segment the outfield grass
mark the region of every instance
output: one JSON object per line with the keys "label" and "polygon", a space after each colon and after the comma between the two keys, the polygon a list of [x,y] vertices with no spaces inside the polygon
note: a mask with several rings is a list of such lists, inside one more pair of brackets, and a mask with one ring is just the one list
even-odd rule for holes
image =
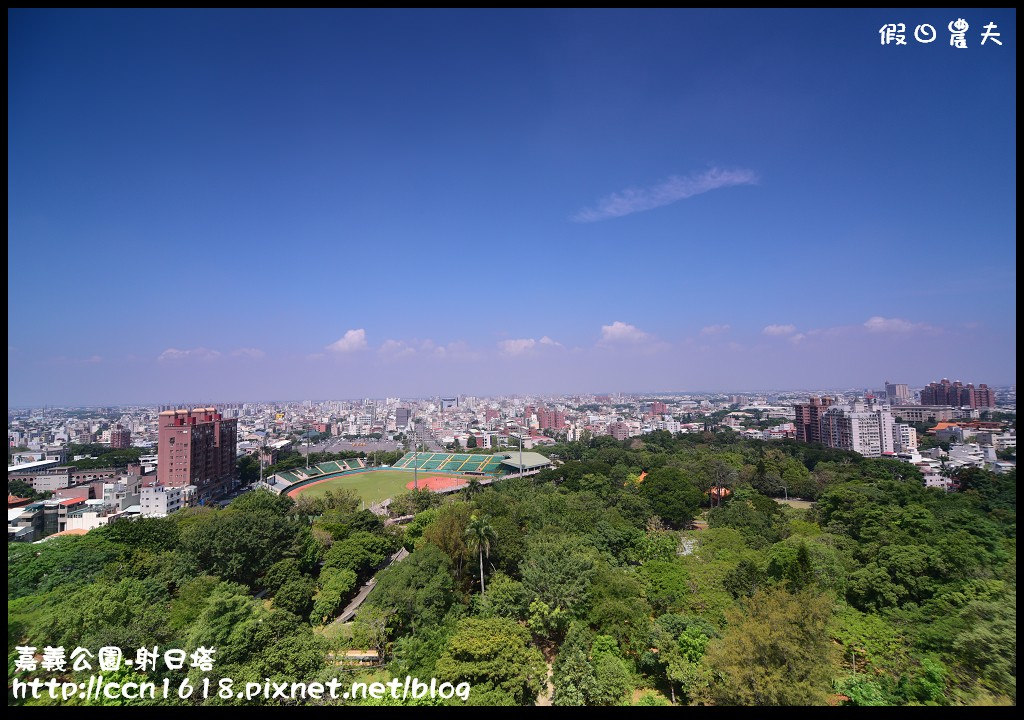
{"label": "outfield grass", "polygon": [[798,509],[809,509],[813,506],[814,502],[805,500],[793,499],[786,500],[777,498],[775,498],[776,503],[785,504]]}
{"label": "outfield grass", "polygon": [[[413,480],[413,472],[397,470],[373,470],[375,471],[346,474],[298,489],[290,496],[295,497],[303,494],[310,497],[321,497],[329,490],[348,488],[354,490],[367,503],[378,502],[408,491],[405,485]],[[462,477],[457,474],[432,471],[419,471],[419,477]]]}

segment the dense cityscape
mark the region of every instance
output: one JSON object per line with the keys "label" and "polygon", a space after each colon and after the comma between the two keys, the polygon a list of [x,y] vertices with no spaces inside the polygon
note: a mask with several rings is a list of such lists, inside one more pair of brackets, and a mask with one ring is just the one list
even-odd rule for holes
{"label": "dense cityscape", "polygon": [[177,707],[401,708],[447,714],[452,707],[988,707],[1016,705],[1016,11],[1012,9],[345,8],[165,9],[8,9],[8,707]]}
{"label": "dense cityscape", "polygon": [[[950,474],[960,467],[975,467],[1002,474],[1015,469],[1015,387],[995,388],[945,379],[911,391],[906,384],[885,383],[877,390],[805,393],[602,395],[563,397],[480,398],[469,396],[415,400],[400,399],[275,403],[225,403],[216,407],[163,405],[151,407],[9,410],[9,482],[43,500],[38,504],[10,493],[9,516],[9,541],[35,541],[56,533],[87,531],[126,516],[160,517],[183,507],[217,501],[256,484],[249,461],[239,467],[238,458],[256,458],[260,468],[259,485],[277,493],[322,474],[303,467],[268,473],[284,451],[306,455],[331,449],[351,451],[375,465],[413,448],[434,454],[519,448],[543,450],[565,442],[586,442],[604,435],[621,442],[659,430],[671,433],[732,432],[744,438],[768,441],[790,439],[858,453],[864,457],[897,459],[919,468],[926,486],[954,490]],[[191,439],[194,454],[186,458],[168,442],[175,427],[210,428],[205,450],[196,450],[201,438]],[[542,466],[511,469],[518,473],[542,470]],[[84,454],[69,454],[71,446],[80,446]],[[118,464],[102,468],[104,456]],[[104,451],[136,450],[135,455]],[[437,469],[459,469],[453,462]]]}

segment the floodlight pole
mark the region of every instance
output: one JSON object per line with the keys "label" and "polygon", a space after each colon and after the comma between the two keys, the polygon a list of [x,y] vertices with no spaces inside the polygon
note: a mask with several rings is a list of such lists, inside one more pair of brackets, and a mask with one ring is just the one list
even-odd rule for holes
{"label": "floodlight pole", "polygon": [[[519,435],[520,445],[519,460],[520,458],[520,477],[524,476],[523,459],[523,437],[522,433],[524,429],[521,427]],[[525,407],[524,409],[524,423],[526,422]]]}
{"label": "floodlight pole", "polygon": [[416,432],[415,420],[413,418],[413,434],[414,454],[414,458],[413,462],[414,466],[414,491],[418,492],[418,446]]}

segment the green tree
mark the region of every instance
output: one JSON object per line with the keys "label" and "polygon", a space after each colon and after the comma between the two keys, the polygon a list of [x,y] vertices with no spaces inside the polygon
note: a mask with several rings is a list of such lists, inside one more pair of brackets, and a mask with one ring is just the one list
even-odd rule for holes
{"label": "green tree", "polygon": [[388,538],[363,531],[356,531],[341,541],[333,544],[324,557],[324,569],[334,568],[352,570],[358,577],[366,577],[376,568],[384,563],[392,549],[392,543]]}
{"label": "green tree", "polygon": [[711,693],[720,705],[824,705],[830,689],[830,680],[837,660],[827,628],[832,611],[832,601],[826,596],[805,592],[793,595],[779,588],[771,591],[758,590],[740,607],[726,611],[728,628],[723,637],[708,644],[706,660],[716,677]]}
{"label": "green tree", "polygon": [[313,598],[313,607],[310,617],[314,624],[324,624],[331,620],[344,601],[352,592],[356,588],[357,580],[356,574],[351,570],[327,569],[322,572],[319,579],[320,589]]}
{"label": "green tree", "polygon": [[484,575],[484,555],[489,558],[491,543],[495,537],[495,532],[485,516],[473,514],[470,519],[465,532],[466,534],[468,547],[479,554],[481,594],[485,594]]}
{"label": "green tree", "polygon": [[300,576],[301,572],[298,561],[294,558],[285,558],[272,565],[264,575],[260,584],[270,595],[274,595],[285,583]]}
{"label": "green tree", "polygon": [[540,651],[531,646],[529,634],[515,622],[505,618],[465,618],[459,622],[436,666],[436,673],[452,682],[466,681],[471,683],[473,693],[494,689],[506,693],[518,705],[532,704],[543,685],[546,674],[546,666]]}
{"label": "green tree", "polygon": [[289,552],[297,552],[300,529],[309,535],[309,529],[271,512],[240,512],[233,510],[215,511],[194,516],[194,521],[181,528],[181,546],[196,558],[200,568],[226,579],[254,585],[263,571]]}
{"label": "green tree", "polygon": [[596,680],[594,670],[589,658],[590,650],[594,634],[582,623],[573,623],[567,633],[553,665],[552,683],[554,687],[553,706],[586,706],[589,698],[596,694]]}
{"label": "green tree", "polygon": [[657,613],[675,612],[681,610],[684,606],[684,600],[690,593],[689,584],[690,576],[683,564],[677,561],[653,560],[642,565],[639,569],[639,575],[645,581],[647,598]]}
{"label": "green tree", "polygon": [[423,541],[434,544],[447,554],[451,560],[454,570],[455,578],[461,582],[463,575],[463,568],[466,561],[471,555],[466,543],[466,531],[471,513],[471,509],[466,503],[453,503],[440,507],[435,518],[423,531]]}
{"label": "green tree", "polygon": [[253,455],[243,455],[237,459],[238,478],[243,485],[248,485],[260,480],[260,461]]}
{"label": "green tree", "polygon": [[[451,573],[451,561],[440,549],[433,545],[428,544],[413,552],[404,560],[391,566],[377,576],[377,582],[363,607],[372,606],[388,617],[388,631],[401,633],[415,628],[438,625],[456,602],[455,585]],[[359,618],[364,615],[361,608]]]}
{"label": "green tree", "polygon": [[471,500],[480,493],[483,489],[479,479],[473,477],[469,478],[463,491],[463,495],[467,500]]}
{"label": "green tree", "polygon": [[286,515],[294,505],[294,501],[287,495],[277,495],[266,490],[256,490],[242,494],[230,503],[229,507],[232,512],[267,513],[275,515]]}
{"label": "green tree", "polygon": [[313,580],[302,575],[290,579],[281,586],[274,597],[274,606],[303,618],[307,617],[313,605],[313,597],[316,587]]}
{"label": "green tree", "polygon": [[700,491],[679,468],[664,467],[652,471],[640,485],[640,494],[649,501],[654,512],[666,522],[676,528],[685,527],[697,513],[702,495]]}
{"label": "green tree", "polygon": [[596,571],[596,562],[593,551],[582,543],[580,539],[572,536],[539,537],[530,544],[520,568],[523,585],[532,596],[539,599],[552,608],[561,608],[575,616],[582,616],[589,610],[591,584]]}
{"label": "green tree", "polygon": [[514,619],[524,619],[527,615],[527,610],[530,600],[527,592],[522,583],[499,571],[492,575],[489,593],[481,601],[481,614],[485,616],[499,616]]}

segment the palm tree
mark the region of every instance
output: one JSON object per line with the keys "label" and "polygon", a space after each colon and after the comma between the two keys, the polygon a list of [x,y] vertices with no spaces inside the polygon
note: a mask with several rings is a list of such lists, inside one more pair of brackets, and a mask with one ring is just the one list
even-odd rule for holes
{"label": "palm tree", "polygon": [[473,514],[467,526],[465,533],[469,546],[479,552],[480,565],[481,594],[485,593],[484,578],[484,571],[483,560],[486,553],[488,558],[491,541],[495,539],[495,532],[486,517]]}
{"label": "palm tree", "polygon": [[468,501],[470,500],[483,489],[479,481],[476,477],[472,477],[467,481],[467,485],[464,489],[464,495]]}

